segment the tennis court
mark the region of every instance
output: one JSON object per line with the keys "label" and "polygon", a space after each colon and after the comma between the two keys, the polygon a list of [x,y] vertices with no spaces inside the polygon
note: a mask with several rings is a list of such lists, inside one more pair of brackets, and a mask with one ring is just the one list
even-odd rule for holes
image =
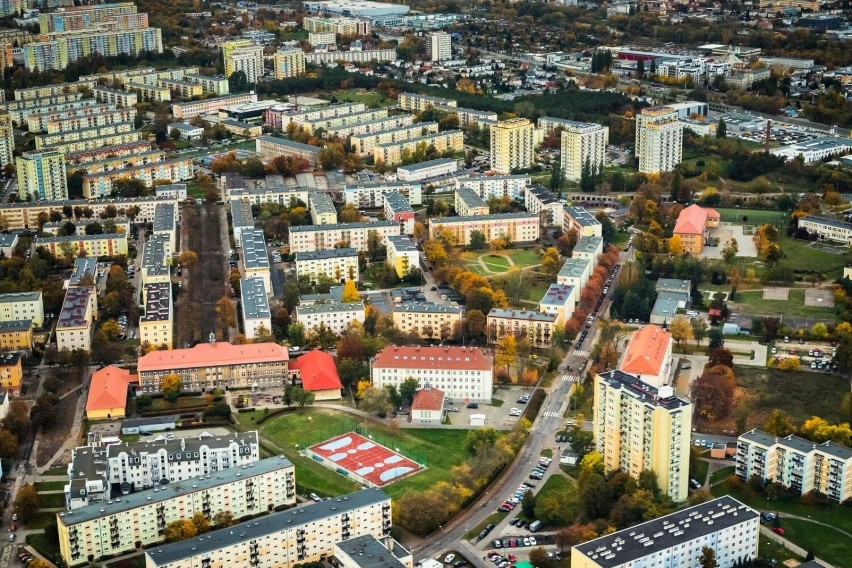
{"label": "tennis court", "polygon": [[407,476],[418,472],[423,469],[419,464],[371,440],[353,432],[350,432],[306,448],[306,454],[317,462],[347,477],[365,485],[373,487],[381,487]]}

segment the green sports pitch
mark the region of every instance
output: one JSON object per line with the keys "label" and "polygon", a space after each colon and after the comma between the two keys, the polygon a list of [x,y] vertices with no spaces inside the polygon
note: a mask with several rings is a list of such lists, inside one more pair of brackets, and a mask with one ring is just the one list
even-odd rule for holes
{"label": "green sports pitch", "polygon": [[782,225],[786,224],[787,218],[787,213],[783,211],[760,209],[720,208],[715,208],[720,215],[721,222],[739,223],[743,223],[743,216],[747,218],[745,222],[750,225],[755,225],[767,223],[778,225]]}

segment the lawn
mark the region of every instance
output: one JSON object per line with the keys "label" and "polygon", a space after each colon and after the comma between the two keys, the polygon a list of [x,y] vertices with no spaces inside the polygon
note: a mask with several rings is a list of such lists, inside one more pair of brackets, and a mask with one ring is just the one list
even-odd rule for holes
{"label": "lawn", "polygon": [[36,482],[35,487],[38,492],[58,490],[63,490],[68,481],[50,481],[46,482]]}
{"label": "lawn", "polygon": [[338,103],[349,102],[360,102],[364,104],[369,108],[375,108],[394,105],[398,102],[394,99],[390,99],[378,92],[374,91],[369,91],[361,89],[355,89],[351,90],[338,90],[323,94],[323,98],[328,98],[335,97]]}
{"label": "lawn", "polygon": [[852,554],[852,538],[832,528],[802,520],[786,518],[782,517],[782,526],[785,532],[784,537],[805,549],[812,552],[818,557],[836,566],[848,566],[849,559]]}
{"label": "lawn", "polygon": [[173,410],[178,411],[184,408],[191,408],[205,406],[209,403],[205,397],[182,396],[172,403],[163,398],[153,398],[151,406],[147,409],[140,412],[143,414],[148,411],[154,411]]}
{"label": "lawn", "polygon": [[66,504],[65,499],[64,493],[52,493],[50,494],[42,494],[38,497],[40,497],[41,506],[44,508],[64,508]]}
{"label": "lawn", "polygon": [[[408,490],[423,491],[448,478],[452,467],[463,463],[468,456],[464,449],[467,430],[420,429],[408,430],[398,430],[372,423],[357,422],[347,415],[314,409],[283,415],[269,420],[260,426],[261,433],[282,448],[289,459],[296,464],[296,475],[301,487],[314,483],[324,485],[322,495],[337,495],[353,490],[353,484],[341,476],[305,458],[298,459],[297,446],[303,448],[347,432],[360,429],[362,435],[371,435],[376,442],[392,449],[399,449],[400,453],[420,463],[424,461],[428,469],[385,487],[386,492],[392,497],[398,497]],[[307,468],[306,462],[320,469]]]}
{"label": "lawn", "polygon": [[764,300],[762,290],[737,292],[735,303],[738,309],[756,314],[771,315],[781,314],[792,317],[807,317],[822,318],[833,320],[835,312],[833,308],[815,307],[809,307],[804,305],[805,290],[800,288],[794,288],[789,291],[788,300]]}
{"label": "lawn", "polygon": [[48,538],[45,534],[41,533],[36,534],[31,534],[26,537],[26,542],[43,556],[49,559],[59,560],[60,556],[58,542]]}
{"label": "lawn", "polygon": [[747,216],[746,224],[755,225],[769,223],[779,225],[786,225],[786,212],[777,210],[761,209],[720,208],[714,208],[720,215],[720,222],[743,223],[743,216]]}
{"label": "lawn", "polygon": [[710,479],[710,484],[715,483],[720,481],[734,474],[735,470],[735,466],[727,466],[716,471],[711,474]]}
{"label": "lawn", "polygon": [[68,473],[67,472],[67,467],[55,467],[45,471],[42,476],[60,476],[67,477]]}
{"label": "lawn", "polygon": [[514,261],[515,265],[521,268],[524,268],[540,264],[540,258],[536,253],[530,250],[522,249],[509,249],[511,250],[502,251],[502,254],[507,254]]}
{"label": "lawn", "polygon": [[631,235],[631,233],[624,231],[616,230],[610,242],[612,244],[620,247],[627,243]]}
{"label": "lawn", "polygon": [[778,242],[784,254],[784,262],[798,270],[811,270],[826,273],[829,278],[840,277],[843,268],[852,258],[848,252],[848,248],[838,248],[839,255],[813,248],[812,243],[790,238],[782,234]]}
{"label": "lawn", "polygon": [[495,512],[490,515],[480,523],[465,534],[464,539],[471,540],[478,538],[479,533],[489,524],[497,525],[501,521],[507,516],[507,513]]}
{"label": "lawn", "polygon": [[709,467],[709,463],[703,459],[699,459],[695,461],[696,466],[694,470],[690,472],[691,477],[696,480],[703,485],[706,479]]}
{"label": "lawn", "polygon": [[25,529],[30,530],[43,529],[56,520],[56,512],[46,511],[39,511],[30,519],[26,523],[21,523]]}
{"label": "lawn", "polygon": [[[763,419],[772,409],[780,408],[791,415],[795,423],[800,424],[805,420],[813,416],[819,416],[831,422],[848,421],[848,414],[842,412],[840,402],[845,394],[849,392],[849,382],[833,374],[799,371],[782,371],[767,368],[738,366],[734,369],[739,387],[745,390],[752,417]],[[758,426],[752,423],[749,427]]]}

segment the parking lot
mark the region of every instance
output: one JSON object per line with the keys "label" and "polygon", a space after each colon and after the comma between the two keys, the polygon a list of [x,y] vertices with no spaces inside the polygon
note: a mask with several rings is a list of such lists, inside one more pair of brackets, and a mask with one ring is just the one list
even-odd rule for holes
{"label": "parking lot", "polygon": [[770,356],[775,356],[779,361],[789,357],[799,357],[802,370],[808,370],[828,372],[836,371],[837,367],[833,360],[835,349],[831,342],[810,341],[802,339],[788,338],[774,341],[770,351]]}

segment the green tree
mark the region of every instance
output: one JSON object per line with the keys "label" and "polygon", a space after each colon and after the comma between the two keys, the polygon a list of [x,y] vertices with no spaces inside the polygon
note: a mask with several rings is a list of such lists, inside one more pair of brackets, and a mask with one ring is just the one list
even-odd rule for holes
{"label": "green tree", "polygon": [[316,396],[315,394],[300,387],[293,387],[290,396],[293,403],[300,408],[311,405],[314,403]]}
{"label": "green tree", "polygon": [[536,497],[532,490],[527,490],[524,494],[521,503],[521,507],[523,512],[526,516],[530,518],[534,518],[535,514],[536,501]]}
{"label": "green tree", "polygon": [[778,409],[773,409],[770,415],[767,419],[762,428],[764,431],[774,436],[784,437],[795,432],[796,428],[790,415]]}
{"label": "green tree", "polygon": [[236,522],[233,515],[231,511],[227,510],[221,510],[216,513],[213,517],[213,525],[217,528],[225,528],[231,526]]}
{"label": "green tree", "polygon": [[702,548],[702,553],[699,559],[699,566],[702,568],[720,568],[716,560],[716,555],[714,549],[707,547]]}
{"label": "green tree", "polygon": [[557,191],[557,194],[561,196],[562,187],[564,179],[564,174],[561,162],[561,156],[557,155],[553,162],[551,169],[551,174],[549,188],[553,191]]}
{"label": "green tree", "polygon": [[11,458],[16,455],[18,447],[18,441],[15,434],[5,429],[0,429],[0,458]]}
{"label": "green tree", "polygon": [[41,499],[36,489],[33,484],[26,484],[19,489],[13,502],[14,510],[21,522],[25,523],[32,519],[38,512],[41,506]]}
{"label": "green tree", "polygon": [[470,455],[475,455],[493,447],[496,443],[500,436],[498,432],[493,428],[489,427],[468,431],[465,441],[465,448]]}
{"label": "green tree", "polygon": [[399,393],[402,399],[409,402],[413,401],[414,395],[420,387],[420,383],[415,377],[408,377],[403,380],[399,387]]}
{"label": "green tree", "polygon": [[723,118],[720,118],[717,126],[716,133],[716,138],[723,139],[727,137],[727,130],[726,123]]}
{"label": "green tree", "polygon": [[233,93],[239,93],[248,90],[249,85],[247,76],[245,72],[241,70],[234,71],[228,79],[230,92]]}
{"label": "green tree", "polygon": [[486,248],[487,244],[484,232],[477,230],[471,232],[470,237],[470,246],[472,250],[482,250]]}
{"label": "green tree", "polygon": [[291,345],[300,347],[306,345],[306,332],[304,324],[300,322],[295,322],[288,325],[287,334],[288,338]]}
{"label": "green tree", "polygon": [[723,260],[728,263],[732,262],[739,252],[738,243],[735,238],[730,238],[726,243],[721,253]]}

